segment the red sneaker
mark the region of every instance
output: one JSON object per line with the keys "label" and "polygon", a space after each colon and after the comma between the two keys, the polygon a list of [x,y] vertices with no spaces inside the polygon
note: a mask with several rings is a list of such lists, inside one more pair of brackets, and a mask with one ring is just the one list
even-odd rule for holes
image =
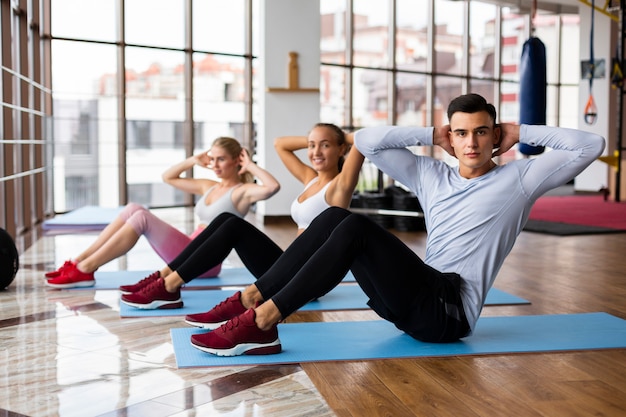
{"label": "red sneaker", "polygon": [[281,343],[278,336],[277,325],[274,325],[270,330],[266,331],[260,330],[255,323],[255,318],[256,314],[254,309],[248,309],[246,312],[230,320],[217,329],[203,334],[195,334],[191,336],[191,344],[196,348],[206,352],[220,356],[234,356],[246,354],[251,355],[275,354],[281,352]]}
{"label": "red sneaker", "polygon": [[164,280],[163,278],[158,278],[139,291],[131,294],[125,294],[121,296],[121,301],[130,306],[142,309],[171,309],[180,308],[184,307],[179,288],[175,293],[170,293],[165,289]]}
{"label": "red sneaker", "polygon": [[156,271],[134,284],[128,285],[123,285],[118,288],[122,294],[129,294],[134,293],[139,291],[160,277],[160,271]]}
{"label": "red sneaker", "polygon": [[61,274],[57,277],[48,279],[45,285],[55,288],[65,289],[69,288],[90,287],[95,285],[94,272],[85,273],[79,270],[75,264],[71,264],[65,268]]}
{"label": "red sneaker", "polygon": [[229,320],[247,311],[241,302],[241,292],[239,291],[232,296],[221,302],[208,312],[194,314],[190,314],[185,317],[185,322],[190,325],[206,329],[216,329]]}
{"label": "red sneaker", "polygon": [[49,279],[50,278],[56,278],[62,275],[63,271],[71,269],[71,268],[76,266],[77,265],[73,262],[75,261],[68,260],[66,261],[65,261],[63,265],[56,270],[54,271],[50,271],[45,273],[45,277]]}

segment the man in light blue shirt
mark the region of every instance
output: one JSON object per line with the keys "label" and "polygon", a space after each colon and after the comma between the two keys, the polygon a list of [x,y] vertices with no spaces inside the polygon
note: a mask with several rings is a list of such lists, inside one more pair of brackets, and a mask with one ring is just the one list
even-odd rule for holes
{"label": "man in light blue shirt", "polygon": [[[496,124],[496,109],[479,95],[469,94],[453,99],[448,109],[449,125],[433,128],[384,126],[363,129],[356,133],[354,142],[359,151],[385,173],[415,193],[424,211],[428,236],[425,260],[421,259],[399,239],[367,218],[333,206],[320,214],[267,272],[242,293],[240,303],[248,310],[212,332],[193,336],[191,342],[198,349],[218,355],[259,354],[276,353],[282,350],[276,324],[312,299],[324,295],[340,282],[348,270],[352,271],[358,283],[369,298],[369,306],[382,317],[416,339],[427,342],[451,342],[470,335],[482,310],[486,296],[500,268],[527,220],[532,204],[545,192],[568,182],[581,172],[602,153],[606,142],[601,136],[577,130],[542,126]],[[518,160],[499,166],[492,159],[513,147],[517,143],[548,147],[549,151],[535,158]],[[408,147],[438,145],[459,161],[456,167],[430,157],[415,155]]]}

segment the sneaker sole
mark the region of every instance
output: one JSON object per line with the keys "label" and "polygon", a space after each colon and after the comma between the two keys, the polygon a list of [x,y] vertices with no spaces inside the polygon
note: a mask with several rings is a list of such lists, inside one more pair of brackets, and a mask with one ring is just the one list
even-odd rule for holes
{"label": "sneaker sole", "polygon": [[263,355],[280,353],[282,349],[280,339],[277,339],[269,343],[245,343],[237,345],[229,349],[215,349],[197,345],[191,342],[192,346],[202,351],[219,356],[229,356],[252,355]]}
{"label": "sneaker sole", "polygon": [[186,323],[192,326],[204,329],[213,330],[217,329],[218,328],[223,324],[227,322],[228,320],[216,323],[208,323],[196,322],[188,320],[185,320],[185,324]]}
{"label": "sneaker sole", "polygon": [[135,308],[142,309],[150,310],[159,309],[175,309],[182,308],[184,304],[183,303],[182,299],[174,301],[170,301],[156,300],[148,304],[141,304],[129,302],[124,300],[119,300],[123,303]]}
{"label": "sneaker sole", "polygon": [[61,289],[74,288],[78,288],[91,287],[95,285],[95,280],[91,280],[93,281],[83,281],[74,283],[62,284],[58,284],[50,283],[48,280],[45,284],[50,287],[55,288]]}

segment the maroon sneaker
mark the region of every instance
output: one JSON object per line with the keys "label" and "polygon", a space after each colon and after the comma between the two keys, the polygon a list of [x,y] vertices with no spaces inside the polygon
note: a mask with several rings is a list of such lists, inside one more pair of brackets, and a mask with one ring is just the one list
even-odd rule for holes
{"label": "maroon sneaker", "polygon": [[280,353],[282,348],[280,340],[278,336],[277,325],[273,325],[271,329],[266,331],[260,330],[255,323],[255,310],[251,308],[244,313],[228,321],[220,327],[207,333],[195,334],[191,336],[191,345],[202,351],[221,356],[256,355],[273,354]]}
{"label": "maroon sneaker", "polygon": [[125,294],[121,296],[121,301],[130,306],[141,309],[171,309],[180,308],[184,307],[179,288],[175,293],[170,293],[165,289],[164,280],[163,278],[158,278],[139,291],[131,294]]}
{"label": "maroon sneaker", "polygon": [[134,284],[128,285],[123,285],[118,288],[122,294],[129,294],[134,293],[139,291],[154,281],[160,278],[160,271],[156,271]]}
{"label": "maroon sneaker", "polygon": [[56,278],[62,275],[63,271],[71,269],[71,268],[76,266],[75,262],[68,260],[69,261],[65,261],[63,265],[56,270],[54,271],[50,271],[45,273],[45,276],[47,279],[52,278]]}
{"label": "maroon sneaker", "polygon": [[241,298],[241,292],[239,291],[232,296],[221,302],[208,312],[186,315],[185,322],[190,325],[206,329],[216,329],[229,320],[245,312],[246,308],[242,305]]}
{"label": "maroon sneaker", "polygon": [[46,281],[46,285],[54,288],[65,289],[71,288],[90,287],[95,285],[94,272],[85,273],[79,270],[75,264],[71,264],[65,268],[61,274],[55,278],[51,278]]}

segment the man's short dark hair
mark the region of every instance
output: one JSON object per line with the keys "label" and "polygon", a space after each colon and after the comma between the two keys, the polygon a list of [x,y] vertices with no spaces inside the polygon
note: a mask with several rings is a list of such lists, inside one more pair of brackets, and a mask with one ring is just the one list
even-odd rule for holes
{"label": "man's short dark hair", "polygon": [[475,113],[485,111],[489,114],[495,125],[496,121],[496,111],[494,106],[487,102],[485,98],[477,94],[471,93],[469,94],[459,96],[450,102],[447,112],[448,120],[451,120],[453,114],[457,112],[470,113]]}

